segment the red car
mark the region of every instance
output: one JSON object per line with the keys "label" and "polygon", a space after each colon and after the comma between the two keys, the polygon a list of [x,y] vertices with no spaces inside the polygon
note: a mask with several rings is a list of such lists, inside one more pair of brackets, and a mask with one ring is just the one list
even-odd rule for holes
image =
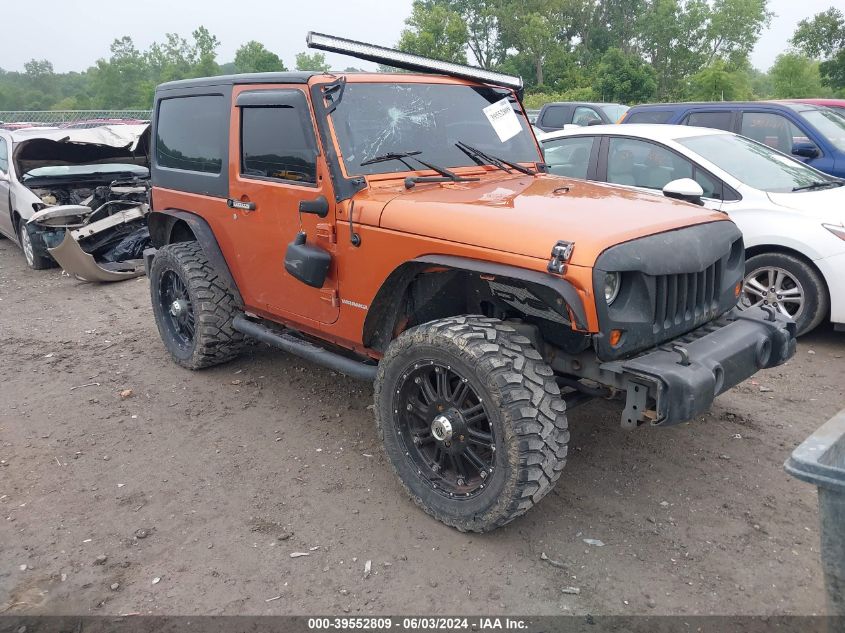
{"label": "red car", "polygon": [[801,103],[805,103],[814,105],[827,107],[833,109],[841,114],[845,115],[845,99],[794,99],[789,101]]}

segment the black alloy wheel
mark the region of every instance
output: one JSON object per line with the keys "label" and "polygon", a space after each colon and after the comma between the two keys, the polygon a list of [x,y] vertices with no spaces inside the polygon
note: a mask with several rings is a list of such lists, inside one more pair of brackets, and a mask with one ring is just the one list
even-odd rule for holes
{"label": "black alloy wheel", "polygon": [[495,465],[496,437],[483,402],[467,380],[452,367],[426,358],[416,363],[399,384],[398,407],[395,420],[409,457],[429,486],[443,496],[472,496],[482,490]]}

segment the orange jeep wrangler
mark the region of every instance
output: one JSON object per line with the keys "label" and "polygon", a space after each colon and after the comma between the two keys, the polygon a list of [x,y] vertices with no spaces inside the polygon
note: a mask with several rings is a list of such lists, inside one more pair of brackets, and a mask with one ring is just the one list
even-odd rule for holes
{"label": "orange jeep wrangler", "polygon": [[409,494],[428,513],[459,530],[488,531],[521,515],[548,493],[560,476],[568,452],[567,409],[591,398],[624,395],[623,427],[672,425],[707,411],[716,396],[762,369],[784,363],[795,351],[795,325],[771,309],[736,310],[744,268],[742,234],[726,215],[686,203],[548,174],[520,101],[522,80],[497,73],[434,61],[379,47],[312,33],[308,45],[429,74],[270,73],[193,79],[162,84],[156,90],[152,132],[152,208],[148,223],[155,248],[145,253],[155,319],[164,344],[178,364],[195,370],[234,359],[249,336],[352,377],[375,381],[375,421],[388,457]]}

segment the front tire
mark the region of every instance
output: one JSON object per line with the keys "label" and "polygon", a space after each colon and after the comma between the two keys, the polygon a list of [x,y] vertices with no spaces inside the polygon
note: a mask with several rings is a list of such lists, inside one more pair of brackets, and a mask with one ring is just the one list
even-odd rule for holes
{"label": "front tire", "polygon": [[33,234],[25,220],[21,219],[18,223],[18,236],[20,245],[25,257],[28,266],[34,270],[44,270],[57,266],[52,257],[40,246],[40,240],[33,239]]}
{"label": "front tire", "polygon": [[746,262],[746,272],[739,304],[741,308],[763,305],[770,305],[795,321],[798,335],[806,334],[819,325],[829,312],[829,298],[826,285],[817,270],[799,258],[782,253],[763,253],[749,258]]}
{"label": "front tire", "polygon": [[232,321],[239,311],[231,291],[222,283],[198,242],[181,242],[165,246],[157,251],[150,267],[150,292],[156,324],[165,346],[175,362],[186,368],[194,370],[221,364],[235,358],[242,351],[244,336],[233,328]]}
{"label": "front tire", "polygon": [[458,316],[431,322],[409,329],[392,342],[380,364],[375,384],[376,422],[386,452],[400,480],[412,499],[425,511],[442,522],[463,531],[487,532],[505,524],[526,512],[553,488],[565,464],[569,436],[564,403],[552,371],[526,337],[501,320],[477,316]]}

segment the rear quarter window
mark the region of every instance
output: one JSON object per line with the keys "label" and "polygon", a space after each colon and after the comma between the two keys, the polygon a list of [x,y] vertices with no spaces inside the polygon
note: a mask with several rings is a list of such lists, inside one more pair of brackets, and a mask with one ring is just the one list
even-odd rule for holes
{"label": "rear quarter window", "polygon": [[688,126],[718,129],[726,131],[732,131],[733,111],[710,111],[708,112],[692,112],[684,119],[683,124]]}
{"label": "rear quarter window", "polygon": [[667,123],[674,114],[672,111],[637,111],[629,114],[624,121],[626,123],[663,124]]}
{"label": "rear quarter window", "polygon": [[549,106],[542,115],[541,123],[544,127],[561,128],[570,121],[566,121],[569,110],[569,106]]}
{"label": "rear quarter window", "polygon": [[222,95],[206,95],[181,97],[165,99],[160,102],[156,129],[156,147],[155,156],[158,166],[174,169],[213,174],[219,174],[223,168],[228,121],[220,116],[224,109]]}

